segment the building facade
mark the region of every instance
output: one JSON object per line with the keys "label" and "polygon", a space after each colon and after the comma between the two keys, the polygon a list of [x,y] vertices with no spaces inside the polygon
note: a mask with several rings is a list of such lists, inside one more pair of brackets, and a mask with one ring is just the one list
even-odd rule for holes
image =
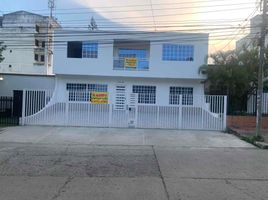
{"label": "building facade", "polygon": [[53,40],[53,33],[55,29],[60,27],[56,20],[48,18],[49,17],[23,11],[19,11],[7,14],[4,14],[0,19],[0,41],[3,42],[7,49],[3,53],[4,61],[0,63],[0,73],[28,74],[36,74],[49,75],[53,72],[52,68],[53,64],[53,50],[52,46]]}
{"label": "building facade", "polygon": [[[208,34],[194,33],[162,32],[121,32],[57,30],[56,34],[65,36],[59,38],[54,47],[54,71],[56,79],[55,88],[52,96],[43,91],[25,91],[25,105],[21,124],[80,126],[116,127],[157,128],[224,130],[226,126],[226,97],[204,96],[204,83],[205,75],[199,72],[200,66],[205,65],[208,52]],[[49,103],[42,109],[38,104],[40,98]]]}
{"label": "building facade", "polygon": [[[61,44],[55,47],[54,73],[56,74],[58,84],[56,89],[60,99],[62,91],[85,90],[96,92],[105,92],[109,93],[108,103],[116,104],[119,96],[124,95],[126,105],[130,100],[130,94],[137,93],[139,97],[138,102],[146,104],[169,105],[172,103],[170,99],[172,94],[177,95],[183,94],[194,95],[204,95],[203,81],[206,77],[199,73],[199,67],[207,62],[205,61],[208,51],[208,34],[164,33],[138,32],[83,32],[81,31],[62,39]],[[64,35],[64,30],[59,32]]]}
{"label": "building facade", "polygon": [[[244,48],[250,49],[259,45],[259,40],[261,31],[262,17],[261,15],[257,15],[250,19],[250,23],[249,34],[242,38],[236,42],[236,50],[239,51],[243,49]],[[266,47],[268,44],[268,37],[266,34],[265,45]]]}

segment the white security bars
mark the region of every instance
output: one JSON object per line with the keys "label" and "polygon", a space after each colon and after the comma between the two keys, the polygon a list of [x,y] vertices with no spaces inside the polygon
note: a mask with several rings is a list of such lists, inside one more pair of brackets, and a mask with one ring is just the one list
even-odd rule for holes
{"label": "white security bars", "polygon": [[[95,104],[90,101],[91,96],[89,92],[84,92],[80,91],[76,96],[72,90],[66,94],[66,100],[61,102],[55,102],[51,96],[52,93],[44,90],[28,90],[24,92],[24,102],[23,115],[21,121],[21,125],[50,125],[73,126],[111,127],[123,127],[146,128],[181,129],[217,130],[225,130],[226,126],[226,116],[227,98],[224,96],[206,96],[184,95],[172,96],[173,104],[167,105],[146,104],[147,103],[137,103],[126,104],[125,109],[117,109],[116,105],[112,104]],[[152,96],[141,94],[140,98],[144,98],[151,102]],[[137,94],[130,95],[137,97]]]}

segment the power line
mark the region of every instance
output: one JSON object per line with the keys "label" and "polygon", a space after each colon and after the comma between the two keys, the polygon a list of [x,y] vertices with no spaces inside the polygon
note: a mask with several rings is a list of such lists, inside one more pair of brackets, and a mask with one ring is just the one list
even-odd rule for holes
{"label": "power line", "polygon": [[151,9],[153,22],[154,23],[154,27],[155,31],[157,30],[156,27],[156,23],[154,13],[152,2],[152,0],[149,0],[150,2]]}
{"label": "power line", "polygon": [[[242,27],[235,36],[219,51],[223,51],[227,46],[229,46],[230,43],[235,39],[236,39],[239,34],[242,29],[243,31]],[[258,10],[259,6],[257,5],[255,9],[254,9],[252,13],[250,13],[250,15],[246,18],[245,22],[246,21],[255,14]],[[253,27],[251,26],[251,28],[255,28]],[[243,29],[245,27],[244,25]]]}
{"label": "power line", "polygon": [[[189,4],[192,6],[195,4],[207,3],[211,3],[211,0],[202,0],[198,1],[187,1],[183,2],[163,3],[154,3],[153,6],[171,5],[185,5]],[[95,9],[99,9],[108,8],[108,9],[115,8],[126,8],[131,7],[129,8],[138,7],[148,7],[151,5],[149,4],[132,4],[130,5],[122,5],[104,6],[96,6],[92,7]],[[87,10],[90,8],[81,7],[77,7],[79,8],[68,8],[56,9],[59,10]],[[38,9],[34,10],[28,10],[32,12],[48,11],[48,9]],[[2,12],[6,13],[13,12],[13,10],[2,10]],[[224,2],[221,0],[213,0],[213,2]],[[247,3],[238,3],[241,5],[245,4]],[[209,5],[207,6],[201,6],[203,7],[210,7]],[[224,3],[229,2],[225,0]],[[226,6],[230,5],[232,4],[228,4]],[[232,2],[234,1],[229,1]]]}

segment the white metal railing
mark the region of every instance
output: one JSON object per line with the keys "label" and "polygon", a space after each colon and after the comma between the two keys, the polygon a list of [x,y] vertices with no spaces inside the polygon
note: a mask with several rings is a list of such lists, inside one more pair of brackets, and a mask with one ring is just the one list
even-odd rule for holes
{"label": "white metal railing", "polygon": [[[254,114],[256,113],[257,101],[256,95],[251,95],[248,100],[247,105],[247,113],[250,114]],[[262,113],[264,114],[268,114],[268,93],[263,93],[262,100]]]}
{"label": "white metal railing", "polygon": [[66,101],[60,102],[52,102],[48,103],[52,95],[44,90],[34,91],[29,90],[24,92],[24,106],[22,120],[22,124],[33,125],[53,125],[76,126],[110,127],[126,127],[147,128],[180,129],[192,129],[215,130],[224,130],[226,127],[226,116],[227,98],[224,96],[192,96],[192,104],[184,105],[182,101],[184,96],[180,95],[178,105],[165,105],[165,106],[153,104],[147,104],[126,105],[125,109],[119,110],[114,108],[114,104],[92,104],[88,101],[69,101],[69,95],[66,96]]}
{"label": "white metal railing", "polygon": [[148,58],[135,58],[137,59],[136,64],[136,66],[134,67],[126,67],[125,64],[125,60],[124,58],[114,57],[114,60],[113,69],[118,70],[127,70],[142,71],[144,70],[145,71],[149,70],[149,62]]}

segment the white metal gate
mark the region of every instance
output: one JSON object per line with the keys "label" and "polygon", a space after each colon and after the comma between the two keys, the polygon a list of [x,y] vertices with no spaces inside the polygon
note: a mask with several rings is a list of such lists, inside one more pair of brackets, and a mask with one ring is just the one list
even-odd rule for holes
{"label": "white metal gate", "polygon": [[[146,128],[180,129],[218,130],[225,130],[226,126],[226,118],[227,96],[193,96],[190,104],[183,102],[183,95],[178,95],[178,105],[165,105],[167,106],[156,105],[136,104],[137,94],[132,94],[132,96],[124,107],[119,109],[117,105],[113,104],[92,104],[87,101],[71,101],[67,98],[64,102],[55,101],[56,98],[52,98],[52,91],[36,90],[24,90],[23,107],[23,114],[21,120],[21,125],[50,125],[73,126],[111,127],[123,127]],[[83,96],[88,96],[88,93]]]}

